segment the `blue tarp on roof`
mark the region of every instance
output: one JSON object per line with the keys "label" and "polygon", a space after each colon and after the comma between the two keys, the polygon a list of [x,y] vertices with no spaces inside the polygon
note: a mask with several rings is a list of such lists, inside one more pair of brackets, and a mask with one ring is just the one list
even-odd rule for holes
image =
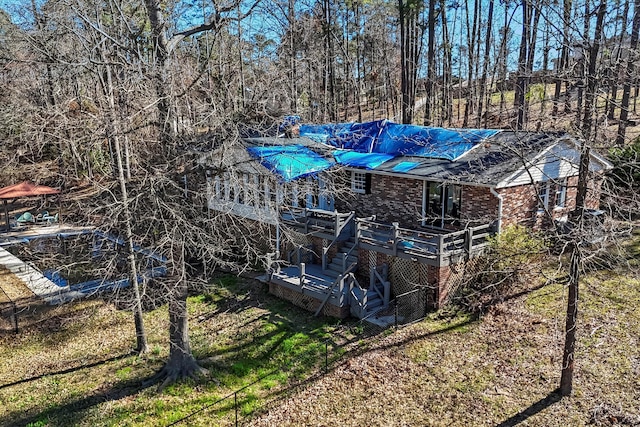
{"label": "blue tarp on roof", "polygon": [[292,127],[296,125],[299,125],[301,119],[300,116],[296,115],[287,115],[289,116],[284,116],[282,122],[279,126],[278,130],[281,132],[285,131]]}
{"label": "blue tarp on roof", "polygon": [[492,136],[498,132],[497,130],[473,129],[447,129],[390,123],[386,123],[379,137],[375,142],[372,151],[376,153],[382,153],[398,155],[409,155],[421,157],[446,159],[453,160],[470,150],[473,146],[485,138]]}
{"label": "blue tarp on roof", "polygon": [[347,166],[364,168],[369,170],[374,169],[390,159],[394,158],[394,156],[389,154],[375,153],[366,153],[349,150],[336,150],[333,154],[338,164]]}
{"label": "blue tarp on roof", "polygon": [[336,140],[348,135],[351,130],[353,123],[345,123],[341,124],[328,124],[314,125],[304,124],[300,125],[300,136],[307,137],[317,142],[332,144],[332,141]]}
{"label": "blue tarp on roof", "polygon": [[341,149],[349,149],[361,152],[370,152],[372,145],[385,125],[386,120],[381,120],[363,123],[329,124],[319,125],[300,125],[300,136],[305,136],[315,141],[325,143]]}
{"label": "blue tarp on roof", "polygon": [[349,131],[336,136],[336,137],[329,141],[330,144],[338,148],[349,149],[367,153],[371,152],[371,148],[381,131],[385,127],[386,120],[380,120],[366,123],[353,123]]}
{"label": "blue tarp on roof", "polygon": [[403,161],[401,162],[400,162],[392,168],[392,171],[397,172],[407,172],[413,169],[419,165],[419,163],[415,162],[407,161]]}
{"label": "blue tarp on roof", "polygon": [[330,168],[334,163],[324,158],[308,148],[301,145],[287,145],[284,146],[249,147],[247,150],[251,156],[258,158],[261,164],[271,171],[278,173],[286,182],[291,181],[297,178],[324,170]]}

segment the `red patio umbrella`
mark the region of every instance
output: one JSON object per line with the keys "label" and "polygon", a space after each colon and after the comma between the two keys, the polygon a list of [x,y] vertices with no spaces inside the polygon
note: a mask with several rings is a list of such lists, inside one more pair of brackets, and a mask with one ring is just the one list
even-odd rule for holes
{"label": "red patio umbrella", "polygon": [[9,218],[7,206],[7,200],[25,197],[31,197],[43,195],[59,194],[61,192],[54,188],[42,185],[39,185],[26,181],[6,187],[0,189],[0,199],[2,199],[4,203],[4,210],[7,229],[9,228]]}

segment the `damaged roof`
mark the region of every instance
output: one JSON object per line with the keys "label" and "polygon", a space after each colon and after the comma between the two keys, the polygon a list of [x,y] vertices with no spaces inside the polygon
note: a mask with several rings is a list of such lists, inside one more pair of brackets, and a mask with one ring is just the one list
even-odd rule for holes
{"label": "damaged roof", "polygon": [[[577,174],[577,168],[581,145],[580,141],[564,132],[534,132],[475,129],[448,129],[409,125],[401,125],[385,121],[376,122],[326,125],[300,125],[301,138],[244,138],[245,152],[269,171],[278,175],[285,182],[306,176],[313,175],[338,165],[351,170],[361,170],[373,173],[390,174],[434,181],[498,187],[506,187],[527,181],[534,182]],[[611,168],[611,164],[596,153],[592,153],[590,167],[593,172]]]}

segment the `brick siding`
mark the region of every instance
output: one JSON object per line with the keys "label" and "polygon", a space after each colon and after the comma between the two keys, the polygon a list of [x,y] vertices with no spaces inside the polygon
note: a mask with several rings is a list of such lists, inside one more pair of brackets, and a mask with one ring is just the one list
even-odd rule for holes
{"label": "brick siding", "polygon": [[396,222],[405,227],[416,226],[422,219],[423,180],[404,178],[375,174],[371,174],[371,194],[353,194],[345,200],[336,200],[336,208],[340,211],[355,211],[357,217],[368,217],[376,214],[377,221],[388,223]]}
{"label": "brick siding", "polygon": [[499,202],[496,196],[492,194],[489,188],[472,186],[462,186],[462,196],[460,214],[462,220],[483,223],[488,223],[497,219]]}

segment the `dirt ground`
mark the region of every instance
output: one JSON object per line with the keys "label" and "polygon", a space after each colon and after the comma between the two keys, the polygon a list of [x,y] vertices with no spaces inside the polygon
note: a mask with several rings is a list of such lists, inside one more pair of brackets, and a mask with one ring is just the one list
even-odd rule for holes
{"label": "dirt ground", "polygon": [[33,296],[33,292],[27,287],[25,283],[3,266],[0,266],[0,302],[14,301],[25,298],[29,298]]}

